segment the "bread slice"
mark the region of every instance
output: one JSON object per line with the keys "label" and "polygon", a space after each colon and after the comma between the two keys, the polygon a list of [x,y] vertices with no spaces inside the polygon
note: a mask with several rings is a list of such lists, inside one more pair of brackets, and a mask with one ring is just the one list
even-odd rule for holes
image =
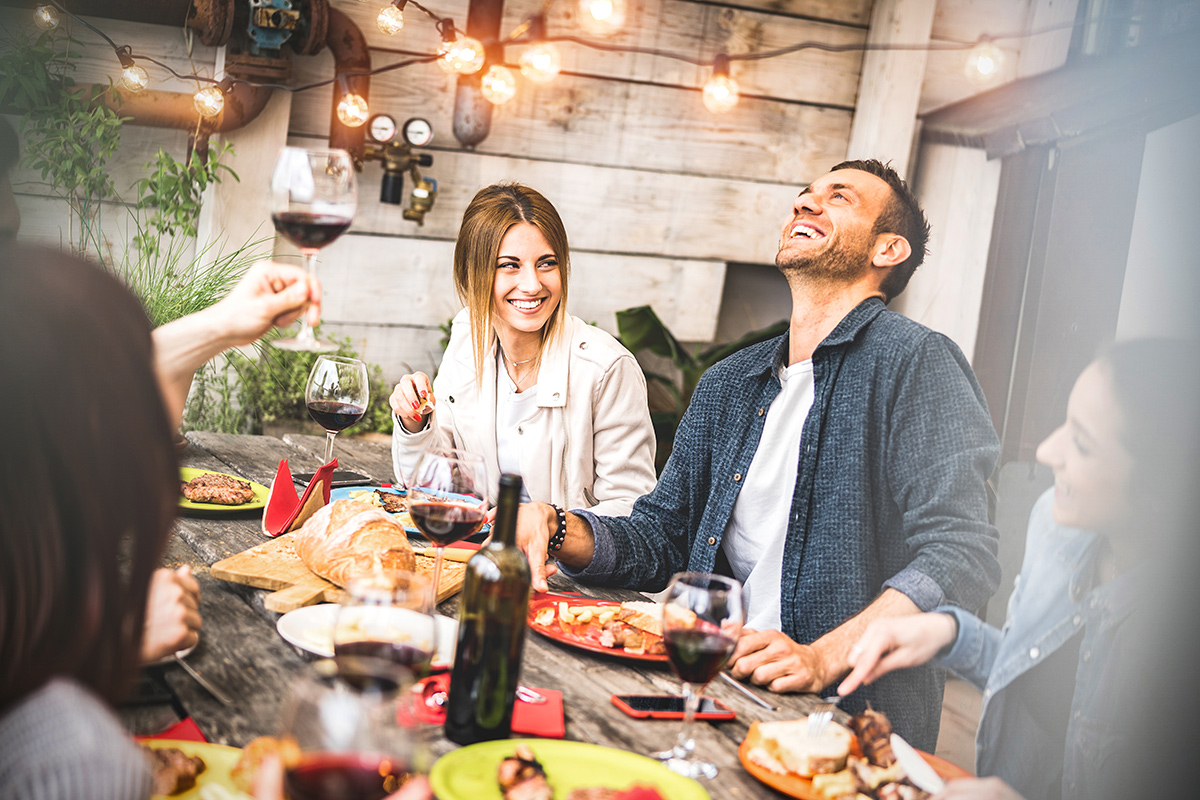
{"label": "bread slice", "polygon": [[621,609],[616,618],[637,629],[661,638],[663,634],[662,618],[663,614],[663,606],[659,603],[647,601],[630,601],[621,603]]}
{"label": "bread slice", "polygon": [[838,772],[844,768],[850,751],[853,734],[842,725],[832,721],[820,737],[812,738],[807,735],[808,721],[806,717],[801,719],[752,723],[747,736],[748,747],[747,756],[754,763],[773,772],[809,777],[813,775]]}

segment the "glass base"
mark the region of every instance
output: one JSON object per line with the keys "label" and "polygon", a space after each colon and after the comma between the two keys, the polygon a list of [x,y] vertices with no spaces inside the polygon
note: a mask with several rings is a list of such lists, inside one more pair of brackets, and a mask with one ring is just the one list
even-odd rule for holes
{"label": "glass base", "polygon": [[672,757],[663,761],[664,766],[676,773],[695,780],[704,779],[714,779],[719,771],[716,765],[710,762],[697,759],[687,759]]}
{"label": "glass base", "polygon": [[339,349],[338,345],[330,342],[322,341],[312,338],[295,337],[277,339],[270,343],[275,347],[284,350],[294,351],[317,352],[335,352]]}

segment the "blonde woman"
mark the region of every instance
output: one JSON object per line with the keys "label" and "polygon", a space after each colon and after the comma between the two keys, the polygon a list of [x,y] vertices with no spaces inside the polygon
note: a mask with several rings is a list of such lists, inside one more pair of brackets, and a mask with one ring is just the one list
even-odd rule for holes
{"label": "blonde woman", "polygon": [[654,487],[654,436],[648,410],[645,378],[633,355],[613,337],[566,312],[570,254],[566,233],[556,210],[544,196],[526,186],[505,183],[486,187],[477,194],[464,213],[455,250],[453,279],[464,308],[453,320],[450,341],[434,382],[421,372],[403,375],[389,398],[394,415],[393,460],[397,480],[403,483],[423,450],[436,444],[477,452],[485,458],[493,491],[501,471],[523,475],[527,500],[556,507],[524,510],[549,520],[564,519],[558,509],[589,509],[605,515],[627,515],[636,499]]}

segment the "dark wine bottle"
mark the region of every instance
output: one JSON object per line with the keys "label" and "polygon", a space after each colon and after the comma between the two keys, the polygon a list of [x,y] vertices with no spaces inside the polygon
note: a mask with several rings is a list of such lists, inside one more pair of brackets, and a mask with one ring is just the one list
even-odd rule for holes
{"label": "dark wine bottle", "polygon": [[509,737],[515,696],[519,678],[531,585],[531,572],[526,556],[515,546],[517,514],[522,488],[521,476],[505,474],[500,477],[498,504],[491,542],[479,550],[467,563],[463,592],[461,597],[456,655],[452,670],[444,731],[448,739],[463,745]]}

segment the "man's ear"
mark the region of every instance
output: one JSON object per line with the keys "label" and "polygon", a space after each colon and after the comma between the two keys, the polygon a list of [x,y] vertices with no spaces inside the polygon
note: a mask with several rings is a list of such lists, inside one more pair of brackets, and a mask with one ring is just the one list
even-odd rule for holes
{"label": "man's ear", "polygon": [[878,234],[872,253],[872,266],[889,269],[903,262],[909,258],[912,252],[910,244],[902,235],[890,233]]}

